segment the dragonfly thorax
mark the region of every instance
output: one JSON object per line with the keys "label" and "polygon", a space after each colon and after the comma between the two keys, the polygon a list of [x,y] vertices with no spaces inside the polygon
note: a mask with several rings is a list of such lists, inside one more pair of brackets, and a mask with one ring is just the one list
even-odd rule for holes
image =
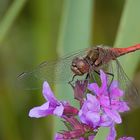
{"label": "dragonfly thorax", "polygon": [[91,48],[93,49],[89,49],[89,51],[88,51],[86,56],[82,57],[75,57],[72,62],[71,69],[74,73],[76,75],[85,75],[83,74],[88,73],[93,69],[97,69],[95,68],[99,66],[100,65],[95,65],[96,60],[98,59],[99,55],[97,48]]}

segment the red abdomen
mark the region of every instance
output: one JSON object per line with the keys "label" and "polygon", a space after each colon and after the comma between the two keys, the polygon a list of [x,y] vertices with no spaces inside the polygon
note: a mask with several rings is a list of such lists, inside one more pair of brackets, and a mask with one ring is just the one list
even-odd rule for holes
{"label": "red abdomen", "polygon": [[125,48],[111,48],[111,50],[115,53],[117,57],[124,55],[128,53],[133,52],[137,50],[140,50],[140,44],[136,44],[136,45]]}

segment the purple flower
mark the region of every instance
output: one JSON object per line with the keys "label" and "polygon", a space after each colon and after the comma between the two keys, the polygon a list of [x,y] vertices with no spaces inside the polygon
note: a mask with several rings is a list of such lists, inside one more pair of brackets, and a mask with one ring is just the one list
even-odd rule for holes
{"label": "purple flower", "polygon": [[101,86],[100,88],[97,84],[98,83],[92,83],[88,85],[88,88],[97,98],[101,107],[103,110],[107,115],[109,117],[116,123],[120,123],[122,122],[119,112],[124,112],[129,110],[129,108],[126,103],[127,102],[125,102],[121,99],[124,93],[123,92],[120,88],[119,90],[118,82],[117,81],[113,81],[108,89],[108,82],[107,75],[101,70],[100,69]]}
{"label": "purple flower", "polygon": [[[95,136],[93,135],[92,135],[88,137],[88,140],[94,140]],[[86,140],[86,139],[81,137],[79,140]]]}
{"label": "purple flower", "polygon": [[[122,99],[124,92],[120,89],[117,81],[113,81],[109,86],[108,83],[109,81],[106,74],[101,70],[100,71],[101,86],[100,86],[96,83],[90,83],[89,85],[87,80],[81,81],[76,81],[75,86],[71,85],[74,91],[74,99],[78,100],[80,104],[80,110],[72,106],[66,101],[59,101],[54,95],[49,85],[46,81],[43,84],[43,90],[42,92],[44,97],[46,101],[43,105],[36,107],[30,110],[29,115],[31,117],[39,118],[41,117],[45,117],[49,115],[55,115],[62,118],[64,124],[67,128],[67,130],[63,130],[55,135],[55,140],[68,140],[72,139],[83,140],[94,140],[95,137],[100,127],[109,127],[110,131],[106,139],[107,140],[115,140],[117,134],[115,128],[116,123],[121,123],[122,121],[119,113],[124,112],[129,110],[129,108],[126,102]],[[118,140],[134,140],[134,138],[130,137],[123,137]],[[87,92],[87,87],[89,91],[89,93],[87,93]]]}
{"label": "purple flower", "polygon": [[100,104],[98,100],[97,101],[96,97],[90,94],[87,94],[87,100],[85,100],[85,101],[81,109],[82,110],[80,110],[78,115],[79,115],[81,121],[86,124],[89,125],[94,128],[97,126],[98,126],[98,125],[100,121]]}
{"label": "purple flower", "polygon": [[[108,135],[106,140],[115,140],[116,138],[117,133],[116,132],[115,128],[115,124],[111,124],[113,125],[110,127],[109,135]],[[136,140],[132,137],[121,137],[123,138],[119,138],[118,140]]]}
{"label": "purple flower", "polygon": [[136,140],[132,137],[121,137],[123,138],[119,138],[119,140]]}
{"label": "purple flower", "polygon": [[116,134],[115,125],[113,123],[112,126],[110,128],[109,135],[107,136],[107,140],[115,140],[116,136]]}
{"label": "purple flower", "polygon": [[[67,131],[63,131],[62,133],[57,133],[55,136],[55,140],[67,140],[76,139],[80,139],[81,134],[81,130],[79,129],[75,130]],[[79,135],[80,133],[80,137]]]}
{"label": "purple flower", "polygon": [[34,107],[34,108],[30,110],[29,115],[31,117],[39,118],[41,117],[45,117],[49,115],[55,115],[59,117],[63,117],[63,115],[76,115],[78,112],[79,111],[75,108],[69,105],[69,103],[65,101],[58,101],[51,90],[49,84],[45,81],[43,84],[43,94],[44,98],[48,101],[47,102],[40,106],[36,107]]}
{"label": "purple flower", "polygon": [[[108,136],[106,140],[115,140],[116,138],[117,132],[116,134],[115,125],[114,123],[110,128],[110,131]],[[121,137],[123,138],[119,138],[118,140],[136,140],[132,137]]]}
{"label": "purple flower", "polygon": [[68,131],[64,130],[61,132],[56,134],[55,136],[55,140],[68,140],[73,139],[82,140],[86,140],[85,137],[89,139],[87,140],[92,140],[94,139],[94,135],[97,133],[93,131],[95,130],[89,126],[84,124],[80,122],[79,121],[79,120],[73,117],[64,117],[65,121],[63,121],[66,126],[67,126],[69,130]]}
{"label": "purple flower", "polygon": [[[71,137],[72,133],[70,135],[71,138],[65,136],[66,135],[66,132],[65,132],[65,135],[60,133],[55,134],[55,137],[54,140],[70,140],[74,138]],[[88,140],[94,140],[94,137],[95,137],[94,135],[88,136]],[[77,140],[87,140],[87,139],[84,138],[84,137],[77,138]],[[73,132],[73,134],[76,134],[78,131]],[[74,139],[75,139],[75,138]]]}
{"label": "purple flower", "polygon": [[87,90],[87,86],[88,82],[87,80],[81,81],[77,80],[75,84],[75,87],[73,87],[74,91],[74,98],[80,102],[80,105],[81,107],[84,101],[85,91]]}
{"label": "purple flower", "polygon": [[86,98],[78,114],[81,121],[81,122],[94,128],[94,129],[98,129],[100,127],[109,127],[110,129],[109,136],[108,134],[107,140],[115,140],[116,136],[115,123],[120,123],[122,122],[121,119],[119,112],[122,112],[130,110],[126,103],[121,99],[124,93],[123,92],[119,87],[117,81],[113,81],[108,89],[108,80],[106,75],[101,69],[100,73],[101,83],[101,87],[98,86],[97,83],[92,83],[88,85],[88,88],[91,92],[91,94],[89,93],[88,92]]}
{"label": "purple flower", "polygon": [[79,115],[80,119],[82,122],[83,123],[84,123],[96,129],[100,126],[110,126],[112,124],[112,120],[103,112],[102,111],[100,107],[100,103],[96,97],[96,96],[89,94],[87,94],[87,98],[84,103],[78,115]]}
{"label": "purple flower", "polygon": [[55,140],[64,140],[63,135],[59,133],[56,133],[54,139]]}

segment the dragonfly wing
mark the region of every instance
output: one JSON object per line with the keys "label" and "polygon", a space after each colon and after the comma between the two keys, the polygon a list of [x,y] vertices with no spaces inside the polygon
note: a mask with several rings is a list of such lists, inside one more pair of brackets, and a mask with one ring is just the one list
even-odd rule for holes
{"label": "dragonfly wing", "polygon": [[117,59],[116,60],[112,60],[112,61],[108,63],[103,65],[102,69],[108,74],[108,78],[110,82],[110,83],[108,83],[109,85],[112,81],[113,80],[117,80],[119,82],[119,86],[125,93],[123,99],[127,102],[128,102],[129,107],[132,109],[134,109],[140,107],[140,94],[139,94],[137,89],[133,83],[128,77],[126,73],[124,71],[121,65]]}
{"label": "dragonfly wing", "polygon": [[132,109],[140,107],[140,94],[139,94],[137,89],[133,82],[132,82],[124,71],[121,65],[117,59],[116,58],[117,72],[117,78],[119,82],[121,87],[125,92],[124,97],[124,101],[125,99],[128,103],[128,104]]}
{"label": "dragonfly wing", "polygon": [[74,53],[70,55],[64,57],[54,61],[46,61],[37,66],[36,68],[31,71],[27,72],[24,72],[19,75],[17,79],[18,79],[18,85],[23,86],[24,89],[27,90],[33,90],[42,88],[42,84],[44,81],[48,81],[50,85],[51,84],[57,84],[68,83],[72,78],[73,74],[71,70],[71,65],[73,58],[81,56],[85,56],[83,55],[86,54],[86,50],[85,49],[75,53]]}
{"label": "dragonfly wing", "polygon": [[28,90],[33,90],[42,88],[42,85],[43,81],[48,81],[49,83],[53,82],[54,78],[54,70],[56,66],[57,65],[53,62],[50,66],[50,62],[45,62],[41,64],[34,69],[30,71],[21,73],[18,77],[17,79],[18,83],[18,85],[22,87],[23,89]]}

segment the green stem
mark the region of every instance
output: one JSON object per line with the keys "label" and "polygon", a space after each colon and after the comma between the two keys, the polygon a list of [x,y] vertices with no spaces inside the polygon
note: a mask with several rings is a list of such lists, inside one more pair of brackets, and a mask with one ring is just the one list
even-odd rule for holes
{"label": "green stem", "polygon": [[14,2],[13,2],[8,10],[0,23],[0,45],[4,39],[10,28],[14,22],[16,18],[22,9],[25,4],[26,0],[14,0]]}

